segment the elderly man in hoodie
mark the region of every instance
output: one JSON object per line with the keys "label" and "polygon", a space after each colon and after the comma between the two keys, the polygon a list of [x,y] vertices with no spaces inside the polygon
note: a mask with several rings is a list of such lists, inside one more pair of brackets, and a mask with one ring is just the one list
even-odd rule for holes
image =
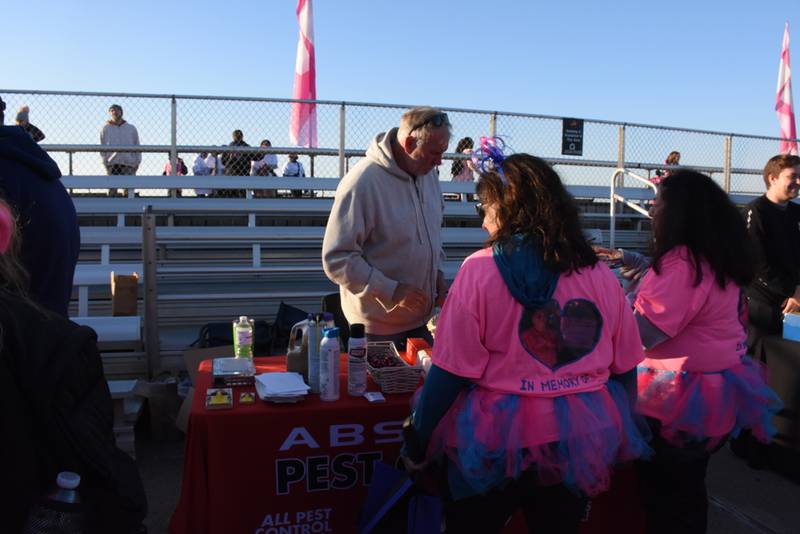
{"label": "elderly man in hoodie", "polygon": [[339,285],[343,312],[350,323],[364,323],[368,340],[404,342],[408,337],[422,337],[432,341],[425,325],[435,305],[442,305],[446,289],[442,272],[443,252],[440,232],[443,214],[443,203],[437,168],[449,144],[451,129],[447,114],[433,108],[421,107],[409,110],[402,116],[399,127],[377,135],[367,150],[367,155],[343,177],[338,187],[325,234],[322,253],[323,266],[328,277]]}
{"label": "elderly man in hoodie", "polygon": [[[21,237],[20,258],[29,275],[30,296],[38,303],[49,310],[66,317],[72,289],[74,272],[80,248],[80,235],[76,212],[71,198],[60,181],[61,173],[58,166],[24,129],[17,126],[0,126],[0,195],[12,208],[17,218]],[[3,125],[3,104],[0,98],[0,125]]]}

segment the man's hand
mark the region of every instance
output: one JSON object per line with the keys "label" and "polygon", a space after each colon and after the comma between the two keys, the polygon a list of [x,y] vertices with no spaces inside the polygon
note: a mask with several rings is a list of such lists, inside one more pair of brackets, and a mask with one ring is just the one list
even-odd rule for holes
{"label": "man's hand", "polygon": [[416,463],[406,456],[404,454],[401,458],[404,465],[406,471],[413,476],[417,476],[424,472],[428,464],[426,460],[421,463]]}
{"label": "man's hand", "polygon": [[429,305],[429,297],[425,292],[418,288],[402,283],[398,283],[393,295],[392,300],[395,305],[417,313],[424,313],[427,309]]}
{"label": "man's hand", "polygon": [[442,271],[438,271],[436,287],[437,287],[437,294],[436,298],[435,305],[441,308],[444,304],[448,289],[446,284],[444,280],[444,276]]}
{"label": "man's hand", "polygon": [[800,312],[800,287],[795,290],[794,295],[786,300],[783,306],[782,312],[784,315],[788,313],[796,313]]}
{"label": "man's hand", "polygon": [[612,249],[599,246],[592,246],[595,253],[601,260],[606,261],[618,261],[622,259],[622,251],[619,249]]}

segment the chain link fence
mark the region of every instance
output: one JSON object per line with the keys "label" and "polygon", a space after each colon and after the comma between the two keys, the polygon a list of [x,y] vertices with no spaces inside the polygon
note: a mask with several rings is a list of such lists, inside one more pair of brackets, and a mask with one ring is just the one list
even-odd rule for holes
{"label": "chain link fence", "polygon": [[[241,130],[248,145],[258,147],[263,140],[269,140],[278,157],[278,175],[290,153],[297,153],[307,176],[338,177],[341,163],[346,169],[355,164],[376,134],[398,124],[400,114],[410,106],[322,101],[316,101],[318,140],[318,150],[290,147],[289,126],[292,101],[288,99],[30,91],[0,89],[0,94],[7,104],[5,124],[13,124],[19,107],[30,106],[29,120],[47,135],[42,144],[59,165],[64,174],[81,175],[105,174],[99,151],[100,130],[109,118],[109,105],[118,104],[124,109],[124,119],[136,127],[143,150],[138,175],[158,175],[163,173],[172,148],[185,147],[188,152],[180,154],[190,171],[200,147],[219,147],[222,153],[231,141],[233,130]],[[573,185],[607,185],[613,172],[621,161],[647,175],[662,167],[667,154],[675,149],[681,153],[681,164],[703,170],[734,192],[758,192],[764,190],[760,172],[768,158],[777,153],[779,138],[773,138],[601,121],[584,120],[582,156],[562,156],[562,117],[445,108],[453,125],[452,152],[460,138],[495,134],[502,137],[512,152],[528,152],[553,162],[566,182]],[[443,181],[451,178],[451,161],[445,161],[439,170]],[[339,147],[348,151],[344,162],[340,162]]]}

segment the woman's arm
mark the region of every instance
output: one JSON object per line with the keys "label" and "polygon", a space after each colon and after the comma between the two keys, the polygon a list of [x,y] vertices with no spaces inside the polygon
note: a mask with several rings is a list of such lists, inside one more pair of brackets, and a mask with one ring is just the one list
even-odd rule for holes
{"label": "woman's arm", "polygon": [[413,414],[413,433],[404,435],[405,439],[403,454],[416,463],[424,462],[427,447],[434,430],[462,390],[470,384],[470,379],[455,375],[433,364],[426,378],[416,409]]}
{"label": "woman's arm", "polygon": [[650,349],[663,342],[671,338],[662,331],[644,316],[635,311],[634,316],[636,319],[643,346],[647,349]]}

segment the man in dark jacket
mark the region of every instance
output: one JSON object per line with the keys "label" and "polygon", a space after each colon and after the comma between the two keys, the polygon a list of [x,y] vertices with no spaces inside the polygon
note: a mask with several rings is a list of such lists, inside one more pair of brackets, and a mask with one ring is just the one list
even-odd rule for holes
{"label": "man in dark jacket", "polygon": [[[56,163],[35,143],[24,129],[18,126],[0,126],[0,192],[0,196],[8,202],[16,214],[21,234],[21,260],[30,276],[30,294],[35,301],[52,311],[66,317],[72,290],[73,277],[80,246],[80,235],[76,212],[72,200],[60,181],[61,173]],[[0,110],[0,125],[4,120]]]}
{"label": "man in dark jacket", "polygon": [[[250,172],[251,163],[253,159],[253,154],[235,152],[233,153],[227,152],[222,155],[221,161],[224,167],[225,175],[232,176],[248,176]],[[236,129],[232,135],[233,141],[227,146],[234,147],[250,147],[243,139],[243,131]],[[245,191],[241,190],[232,190],[226,189],[217,191],[218,196],[237,198],[245,198]]]}
{"label": "man in dark jacket", "polygon": [[756,277],[747,289],[749,328],[748,342],[751,348],[762,335],[780,335],[783,314],[800,312],[800,205],[790,201],[797,198],[800,188],[800,157],[792,155],[779,155],[770,159],[764,168],[764,180],[767,190],[765,194],[749,204],[745,211],[747,226],[756,248],[758,264]]}

